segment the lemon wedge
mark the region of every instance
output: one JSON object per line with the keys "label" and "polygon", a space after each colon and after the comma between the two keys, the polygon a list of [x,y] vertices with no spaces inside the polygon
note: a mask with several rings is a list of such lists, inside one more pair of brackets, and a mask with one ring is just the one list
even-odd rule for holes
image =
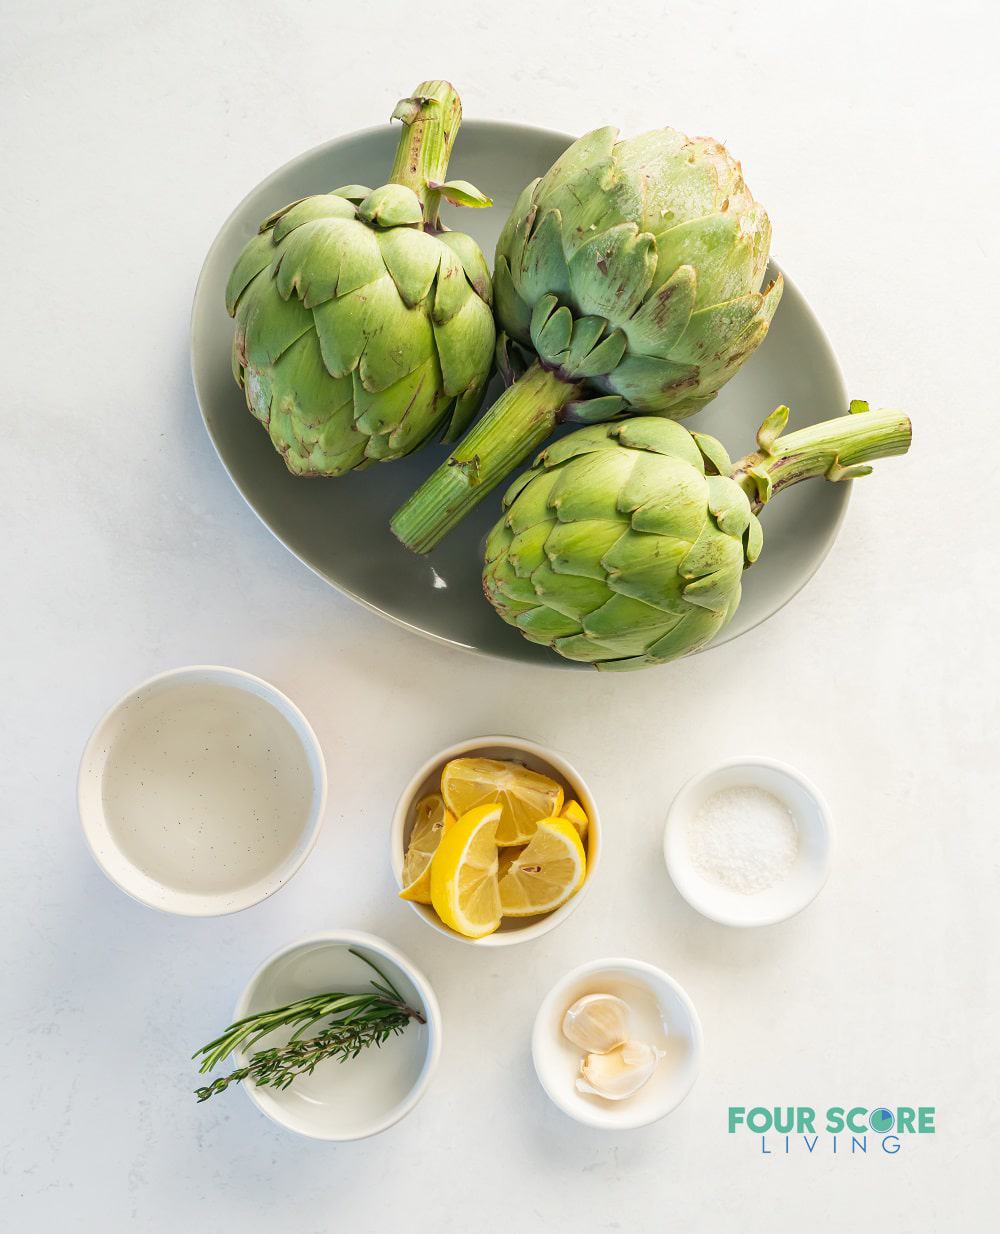
{"label": "lemon wedge", "polygon": [[403,865],[402,877],[403,887],[399,894],[402,899],[427,904],[431,904],[430,866],[442,836],[453,824],[455,819],[447,810],[440,794],[435,793],[421,799],[415,807],[415,817]]}
{"label": "lemon wedge", "polygon": [[498,802],[479,806],[465,813],[443,834],[431,864],[431,903],[443,923],[466,937],[479,938],[494,932],[501,922],[496,834],[503,810]]}
{"label": "lemon wedge", "polygon": [[586,872],[586,859],[582,843],[573,823],[562,818],[549,818],[538,822],[535,834],[522,853],[513,862],[499,884],[499,897],[503,916],[521,917],[551,912],[567,901],[582,885]]}
{"label": "lemon wedge", "polygon": [[586,840],[587,833],[589,828],[589,818],[579,803],[574,800],[565,804],[559,812],[560,816],[572,822],[582,840]]}
{"label": "lemon wedge", "polygon": [[446,764],[442,774],[441,791],[448,810],[457,817],[483,804],[498,803],[503,807],[495,842],[501,846],[524,844],[530,840],[540,819],[559,815],[564,801],[563,789],[553,779],[515,763],[481,758],[458,758]]}

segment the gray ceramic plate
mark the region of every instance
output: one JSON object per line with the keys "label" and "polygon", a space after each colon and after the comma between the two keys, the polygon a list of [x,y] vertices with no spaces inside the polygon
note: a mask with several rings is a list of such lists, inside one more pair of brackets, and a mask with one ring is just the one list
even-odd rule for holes
{"label": "gray ceramic plate", "polygon": [[[224,309],[224,286],[240,249],[266,215],[290,201],[343,183],[382,184],[391,165],[398,131],[389,125],[343,137],[301,155],[266,179],[246,197],[223,226],[206,259],[193,304],[192,363],[195,388],[208,432],[231,479],[263,523],[302,561],[339,590],[387,618],[442,642],[507,658],[568,667],[570,663],[525,640],[497,618],[481,593],[482,541],[499,511],[499,494],[489,496],[428,559],[412,555],[395,540],[388,528],[390,515],[447,452],[433,445],[406,459],[338,479],[305,481],[289,474],[263,429],[249,414],[229,369],[232,325]],[[786,290],[767,341],[711,406],[688,424],[719,436],[735,458],[752,448],[757,424],[780,402],[791,405],[793,427],[846,412],[847,399],[837,362],[816,319],[786,273]],[[746,575],[742,605],[720,642],[736,637],[778,611],[809,579],[832,545],[848,501],[850,485],[813,482],[782,495],[764,514],[765,548],[760,562]],[[494,209],[455,211],[449,222],[471,233],[490,257],[501,226],[523,185],[544,172],[573,139],[566,134],[503,123],[467,121],[462,127],[450,171],[494,196]]]}

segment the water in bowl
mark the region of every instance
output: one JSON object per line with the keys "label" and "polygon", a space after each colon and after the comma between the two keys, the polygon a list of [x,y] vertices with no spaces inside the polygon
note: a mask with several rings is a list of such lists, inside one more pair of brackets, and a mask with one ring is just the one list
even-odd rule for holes
{"label": "water in bowl", "polygon": [[306,750],[291,723],[273,705],[250,691],[217,683],[186,683],[137,699],[107,751],[102,782],[103,804],[108,826],[123,854],[139,869],[168,888],[195,894],[227,893],[252,885],[288,860],[300,842],[311,811],[313,782]]}

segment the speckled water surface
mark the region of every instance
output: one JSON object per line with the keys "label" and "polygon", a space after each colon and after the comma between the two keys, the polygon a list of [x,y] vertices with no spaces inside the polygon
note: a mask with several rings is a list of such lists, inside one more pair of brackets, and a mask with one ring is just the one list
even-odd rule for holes
{"label": "speckled water surface", "polygon": [[219,683],[185,683],[139,698],[125,717],[107,752],[102,785],[103,804],[109,829],[126,857],[145,873],[166,886],[188,893],[223,893],[249,886],[289,859],[308,824],[313,788],[306,751],[292,725],[271,703],[248,691]]}

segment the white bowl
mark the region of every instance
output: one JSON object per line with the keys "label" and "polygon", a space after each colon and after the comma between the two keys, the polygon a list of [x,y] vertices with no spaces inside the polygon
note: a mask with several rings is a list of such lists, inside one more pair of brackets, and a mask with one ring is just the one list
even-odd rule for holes
{"label": "white bowl", "polygon": [[[665,972],[650,964],[633,959],[613,958],[592,961],[571,971],[556,984],[543,1001],[536,1016],[532,1039],[532,1054],[536,1073],[545,1092],[560,1109],[580,1123],[607,1130],[626,1130],[645,1126],[669,1114],[684,1100],[697,1078],[703,1046],[703,1033],[697,1011],[683,988]],[[628,1003],[632,1012],[631,1036],[664,1051],[651,1078],[635,1095],[622,1101],[612,1101],[577,1091],[575,1084],[584,1052],[564,1037],[561,1026],[567,1010],[578,998],[595,993],[612,993]]]}
{"label": "white bowl", "polygon": [[[664,835],[664,856],[671,879],[683,898],[702,915],[722,924],[740,927],[768,925],[784,921],[801,911],[818,895],[829,875],[832,851],[832,821],[828,807],[816,787],[792,767],[770,758],[752,756],[731,759],[690,779],[677,794],[669,810]],[[717,792],[736,787],[756,787],[768,791],[783,802],[797,823],[799,839],[798,855],[788,875],[769,888],[746,895],[705,878],[693,864],[686,842],[686,832],[689,822],[709,797]]]}
{"label": "white bowl", "polygon": [[243,909],[270,896],[299,869],[316,842],[325,810],[327,787],[325,764],[316,735],[299,709],[272,685],[243,671],[217,666],[196,666],[173,670],[142,683],[117,702],[98,723],[83,753],[78,780],[78,804],[85,837],[97,862],[112,881],[133,898],[160,910],[190,916],[220,915]]}
{"label": "white bowl", "polygon": [[583,885],[567,902],[552,912],[538,917],[505,919],[497,931],[480,939],[465,938],[445,925],[430,906],[408,901],[410,907],[431,927],[450,938],[480,946],[493,947],[525,942],[542,936],[564,921],[576,910],[591,882],[598,864],[601,846],[601,826],[596,804],[586,783],[575,768],[558,753],[525,739],[503,736],[488,736],[469,739],[451,746],[428,759],[414,775],[399,798],[391,824],[390,847],[392,867],[397,884],[401,889],[403,863],[413,820],[413,808],[422,797],[440,790],[440,776],[445,763],[458,757],[481,757],[519,762],[562,783],[567,800],[575,797],[590,819],[586,840],[587,872]]}
{"label": "white bowl", "polygon": [[[364,990],[376,974],[348,950],[352,947],[370,956],[412,1007],[424,1015],[426,1023],[411,1022],[403,1032],[378,1048],[370,1047],[351,1060],[324,1060],[311,1075],[297,1078],[284,1091],[242,1083],[252,1102],[270,1119],[290,1130],[315,1139],[330,1141],[358,1140],[384,1131],[408,1114],[424,1094],[438,1062],[441,1048],[441,1021],[437,1000],[425,977],[402,953],[380,938],[361,932],[338,930],[312,935],[276,951],[254,974],[233,1011],[234,1022],[250,1014],[280,1007],[320,992]],[[204,1079],[246,1063],[247,1057],[239,1050]],[[291,1028],[262,1039],[256,1048],[277,1044],[288,1038]]]}

